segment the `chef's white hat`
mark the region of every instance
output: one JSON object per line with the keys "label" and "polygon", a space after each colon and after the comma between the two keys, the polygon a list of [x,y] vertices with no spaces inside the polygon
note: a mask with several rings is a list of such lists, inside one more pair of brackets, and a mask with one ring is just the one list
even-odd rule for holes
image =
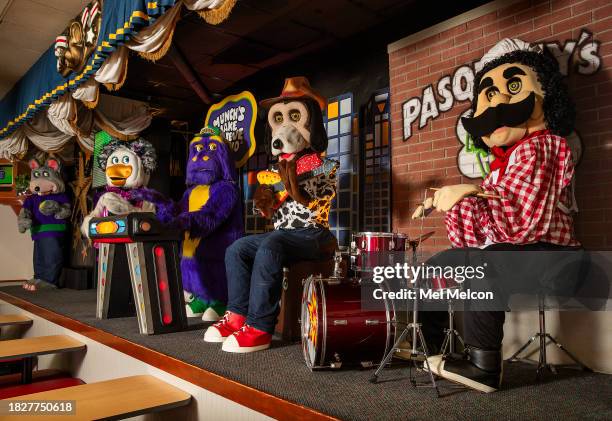
{"label": "chef's white hat", "polygon": [[515,39],[505,38],[492,47],[488,52],[484,54],[480,61],[476,62],[474,66],[476,72],[479,72],[486,64],[506,54],[516,51],[528,51],[542,53],[542,49],[539,45],[528,43],[519,39]]}

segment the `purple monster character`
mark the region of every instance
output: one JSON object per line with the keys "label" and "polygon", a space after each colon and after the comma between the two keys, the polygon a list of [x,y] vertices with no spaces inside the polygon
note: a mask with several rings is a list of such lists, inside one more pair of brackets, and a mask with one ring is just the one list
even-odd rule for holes
{"label": "purple monster character", "polygon": [[162,197],[151,189],[143,193],[142,199],[155,203],[157,216],[161,221],[185,231],[182,250],[181,265],[183,287],[185,294],[187,316],[192,317],[202,316],[203,321],[217,321],[224,312],[227,301],[227,285],[224,258],[226,248],[243,235],[243,225],[239,191],[236,181],[236,171],[228,146],[220,136],[216,135],[209,129],[204,129],[190,141],[186,180],[187,188],[181,200],[177,203]]}

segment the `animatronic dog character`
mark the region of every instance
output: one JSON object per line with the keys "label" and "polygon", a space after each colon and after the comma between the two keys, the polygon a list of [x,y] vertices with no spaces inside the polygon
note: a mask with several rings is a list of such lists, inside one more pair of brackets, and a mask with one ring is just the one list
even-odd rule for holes
{"label": "animatronic dog character", "polygon": [[[472,118],[462,118],[463,125],[474,138],[476,144],[491,151],[495,158],[491,165],[491,172],[480,186],[467,184],[446,186],[437,191],[429,206],[446,213],[445,220],[449,238],[455,248],[479,247],[489,251],[521,251],[522,261],[513,267],[512,281],[494,286],[501,289],[515,288],[524,279],[536,282],[542,279],[545,271],[560,264],[554,257],[543,258],[544,253],[530,253],[545,250],[575,250],[579,244],[573,233],[571,186],[574,169],[569,146],[563,136],[572,132],[575,113],[555,60],[524,41],[504,39],[481,59],[482,68],[475,77]],[[505,313],[501,311],[464,311],[466,356],[460,360],[431,357],[430,364],[437,374],[485,392],[495,391],[500,386],[502,357],[501,350]],[[499,253],[488,253],[492,260],[487,270],[491,279],[493,272],[501,273],[511,254],[499,259]],[[452,249],[433,258],[444,265],[444,255],[450,256]],[[546,256],[561,255],[547,252]],[[415,216],[420,216],[421,208]]]}
{"label": "animatronic dog character", "polygon": [[240,203],[240,194],[237,186],[235,165],[231,157],[228,145],[212,128],[205,128],[190,141],[186,177],[187,188],[179,204],[164,198],[154,191],[145,191],[139,196],[156,204],[158,219],[185,231],[181,263],[182,280],[185,293],[187,316],[192,317],[202,316],[204,321],[217,321],[224,312],[227,301],[227,284],[224,260],[226,248],[243,235],[242,209]]}
{"label": "animatronic dog character", "polygon": [[64,254],[65,238],[68,225],[67,220],[71,213],[71,206],[69,198],[65,192],[65,186],[60,173],[60,162],[50,157],[43,166],[35,159],[30,160],[31,176],[29,188],[33,194],[26,199],[18,217],[18,229],[22,234],[29,228],[34,242],[33,262],[34,268],[34,277],[23,285],[25,289],[33,291],[41,287],[56,287],[64,260]]}
{"label": "animatronic dog character", "polygon": [[81,226],[81,232],[85,237],[89,237],[89,223],[91,218],[106,216],[110,214],[119,215],[137,211],[142,212],[154,212],[155,208],[152,203],[141,200],[139,194],[147,184],[151,173],[156,167],[156,154],[152,144],[141,138],[131,142],[127,142],[114,139],[104,146],[98,157],[98,166],[105,171],[107,184],[105,193],[102,194],[93,210],[85,217]]}
{"label": "animatronic dog character", "polygon": [[[268,108],[268,129],[265,144],[274,157],[278,158],[278,180],[268,172],[264,172],[260,183],[270,182],[259,186],[254,198],[255,206],[267,217],[271,217],[275,227],[274,231],[242,238],[228,248],[225,258],[228,281],[228,310],[221,321],[212,326],[206,331],[204,340],[208,342],[224,342],[222,349],[229,352],[251,352],[268,348],[277,319],[282,286],[283,267],[297,261],[321,259],[336,248],[336,240],[329,230],[328,218],[331,202],[336,193],[336,175],[337,163],[323,161],[320,155],[327,147],[328,139],[323,125],[321,109],[325,107],[326,101],[310,87],[307,79],[300,77],[287,79],[280,97],[264,100],[261,105]],[[320,171],[331,163],[330,171]]]}

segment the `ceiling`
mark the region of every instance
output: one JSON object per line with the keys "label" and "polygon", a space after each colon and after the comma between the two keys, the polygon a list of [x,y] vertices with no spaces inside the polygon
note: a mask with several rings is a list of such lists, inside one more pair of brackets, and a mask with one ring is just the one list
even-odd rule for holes
{"label": "ceiling", "polygon": [[64,30],[67,25],[86,5],[91,0],[0,0],[0,58],[2,62],[0,69],[0,99],[4,96],[8,91],[52,44],[56,36]]}
{"label": "ceiling", "polygon": [[[410,0],[239,0],[229,18],[218,26],[209,25],[195,13],[182,8],[182,17],[175,30],[173,45],[181,54],[186,65],[205,88],[213,102],[257,75],[264,75],[263,70],[288,64],[298,58],[309,60],[324,49],[329,52],[348,43],[357,51],[368,41],[374,42],[386,59],[386,44],[483,3],[479,0],[456,1],[441,9],[438,2],[421,2]],[[79,13],[89,0],[0,0],[0,59],[4,62],[0,68],[0,99],[50,45],[71,19]],[[127,82],[117,95],[148,101],[164,111],[167,118],[200,119],[207,105],[177,69],[175,62],[177,54],[169,54],[155,63],[143,59],[131,52]],[[321,68],[325,69],[325,63],[320,63]]]}
{"label": "ceiling", "polygon": [[[264,69],[287,62],[293,59],[331,44],[335,44],[355,34],[386,21],[393,16],[406,13],[415,1],[397,0],[240,0],[225,23],[216,26],[208,25],[195,13],[185,12],[175,31],[174,43],[215,100],[223,95],[226,90],[242,80]],[[200,113],[205,106],[189,84],[179,75],[170,57],[166,56],[155,64],[136,57],[130,60],[128,79],[121,92],[140,99],[155,99],[172,103],[181,108],[180,103],[189,104],[194,113]]]}

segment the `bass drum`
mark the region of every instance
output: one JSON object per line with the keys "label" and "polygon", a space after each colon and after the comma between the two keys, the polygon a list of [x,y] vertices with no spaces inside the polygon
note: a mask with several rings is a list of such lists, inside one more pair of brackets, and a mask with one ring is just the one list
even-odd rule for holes
{"label": "bass drum", "polygon": [[[301,323],[301,332],[303,352],[306,364],[311,370],[326,368],[340,368],[343,364],[350,365],[361,364],[364,368],[379,363],[387,352],[392,347],[395,335],[395,312],[393,302],[385,299],[385,311],[369,310],[361,310],[361,286],[357,279],[325,278],[318,276],[310,276],[305,281],[302,298]],[[384,283],[380,286],[384,288]]]}

